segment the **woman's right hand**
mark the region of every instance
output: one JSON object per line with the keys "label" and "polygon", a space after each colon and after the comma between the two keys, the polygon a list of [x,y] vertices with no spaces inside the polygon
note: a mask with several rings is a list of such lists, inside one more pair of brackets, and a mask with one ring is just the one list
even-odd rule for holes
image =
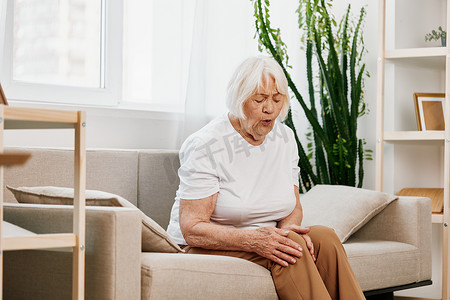
{"label": "woman's right hand", "polygon": [[252,231],[252,237],[247,241],[248,245],[252,251],[263,257],[267,258],[284,267],[287,267],[289,263],[294,265],[296,262],[296,258],[301,258],[303,249],[299,244],[288,238],[289,231],[273,227],[262,227],[251,231]]}

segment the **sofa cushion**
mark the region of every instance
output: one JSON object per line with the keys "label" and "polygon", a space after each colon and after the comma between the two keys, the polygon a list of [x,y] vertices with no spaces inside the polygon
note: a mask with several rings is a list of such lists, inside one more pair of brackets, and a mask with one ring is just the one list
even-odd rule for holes
{"label": "sofa cushion", "polygon": [[354,233],[389,204],[397,198],[396,196],[380,192],[353,187],[334,185],[318,185],[299,198],[303,208],[303,219],[302,226],[322,225],[333,228],[341,241],[343,243]]}
{"label": "sofa cushion", "polygon": [[[244,299],[273,300],[278,299],[270,271],[261,266],[243,259],[232,257],[212,255],[190,254],[152,253],[141,253],[141,299],[151,300],[155,299]],[[176,283],[168,287],[168,282]]]}
{"label": "sofa cushion", "polygon": [[351,237],[344,245],[350,264],[360,284],[361,288],[365,291],[386,288],[394,286],[398,286],[420,281],[419,275],[420,273],[420,257],[418,248],[412,245],[404,243],[392,241],[366,239],[362,240]]}
{"label": "sofa cushion", "polygon": [[[14,195],[19,203],[52,204],[73,205],[73,200],[74,190],[71,188],[55,187],[21,187],[15,188],[8,186],[7,187]],[[139,210],[142,221],[142,251],[155,252],[183,252],[180,248],[167,234],[163,228],[154,221]],[[92,190],[86,190],[85,199],[86,197],[86,205],[91,206],[118,206],[132,208],[136,208],[133,204],[120,196],[105,192]]]}
{"label": "sofa cushion", "polygon": [[[33,187],[21,187],[15,188],[8,185],[7,189],[11,191],[16,199],[19,203],[42,204],[69,205],[73,205],[74,191],[72,188],[64,188],[51,186]],[[85,190],[86,206],[121,206],[117,198],[118,196],[104,192],[92,190]]]}

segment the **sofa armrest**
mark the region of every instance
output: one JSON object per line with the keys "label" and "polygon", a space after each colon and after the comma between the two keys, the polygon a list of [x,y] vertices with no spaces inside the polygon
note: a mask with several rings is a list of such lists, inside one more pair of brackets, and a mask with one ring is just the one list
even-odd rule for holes
{"label": "sofa armrest", "polygon": [[348,241],[361,240],[385,240],[406,243],[415,246],[418,250],[418,257],[420,257],[420,265],[419,278],[428,280],[431,273],[431,250],[432,238],[431,201],[429,198],[400,196],[399,199],[392,202],[382,211],[352,236]]}
{"label": "sofa armrest", "polygon": [[429,198],[419,197],[411,197],[401,196],[391,203],[364,226],[354,234],[354,237],[360,239],[369,239],[397,241],[413,245],[420,248],[431,245],[431,229],[432,225],[431,216],[431,202]]}
{"label": "sofa armrest", "polygon": [[[140,299],[140,265],[141,243],[141,218],[137,209],[113,207],[86,207],[86,290],[85,294],[87,299]],[[44,250],[9,251],[5,253],[4,264],[5,281],[4,286],[5,298],[36,299],[71,299],[72,255],[71,249],[52,249]],[[22,204],[4,203],[4,220],[37,233],[65,233],[72,232],[73,206]]]}

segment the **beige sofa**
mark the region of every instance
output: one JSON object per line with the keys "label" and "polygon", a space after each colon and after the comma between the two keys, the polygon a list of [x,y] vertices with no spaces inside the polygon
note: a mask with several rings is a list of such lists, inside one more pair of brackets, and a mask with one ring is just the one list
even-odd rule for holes
{"label": "beige sofa", "polygon": [[[269,271],[257,265],[237,258],[167,253],[141,253],[141,224],[137,209],[110,207],[88,207],[86,214],[87,237],[86,248],[86,299],[278,299]],[[401,197],[388,206],[357,232],[344,244],[349,260],[366,295],[429,284],[431,276],[431,204],[428,198]],[[177,169],[179,165],[177,151],[155,150],[87,150],[87,188],[115,193],[129,200],[165,228],[168,224],[169,214],[178,184]],[[4,256],[4,287],[5,299],[71,299],[71,252],[56,249],[41,251],[18,251],[6,252]],[[73,154],[70,150],[47,149],[28,149],[34,156],[25,166],[5,169],[5,184],[13,186],[42,186],[46,185],[72,187]],[[17,204],[9,191],[5,191],[5,201],[4,212],[5,220],[37,233],[60,232],[71,232],[71,206]]]}

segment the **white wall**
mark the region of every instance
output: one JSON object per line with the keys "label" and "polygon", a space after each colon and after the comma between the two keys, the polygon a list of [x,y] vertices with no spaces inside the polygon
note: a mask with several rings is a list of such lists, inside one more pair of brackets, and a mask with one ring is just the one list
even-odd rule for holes
{"label": "white wall", "polygon": [[[13,102],[12,106],[37,107],[51,109],[66,109],[77,110],[82,109],[86,111],[86,121],[87,125],[86,132],[86,144],[87,148],[112,148],[135,149],[177,149],[179,127],[181,126],[182,115],[174,113],[139,111],[85,107],[58,106],[52,105],[41,105]],[[63,129],[56,130],[7,130],[5,133],[5,146],[59,147],[73,147],[74,141],[73,130]]]}

